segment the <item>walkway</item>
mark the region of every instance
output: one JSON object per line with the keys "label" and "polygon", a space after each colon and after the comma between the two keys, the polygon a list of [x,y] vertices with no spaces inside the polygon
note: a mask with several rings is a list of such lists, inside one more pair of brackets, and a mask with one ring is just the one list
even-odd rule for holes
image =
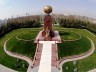
{"label": "walkway", "polygon": [[34,67],[39,66],[41,57],[42,50],[43,44],[39,43],[38,42],[37,46],[34,58],[33,63],[33,65]]}
{"label": "walkway", "polygon": [[0,65],[0,72],[18,72],[16,71],[11,69],[2,65]]}
{"label": "walkway", "polygon": [[60,69],[59,71],[57,67],[58,65],[58,53],[56,41],[39,41],[38,45],[38,49],[37,47],[36,51],[33,63],[34,67],[31,72],[60,72]]}
{"label": "walkway", "polygon": [[33,68],[32,69],[33,65],[33,61],[29,58],[25,56],[21,55],[8,51],[6,46],[7,42],[11,39],[9,38],[4,44],[4,50],[6,53],[7,54],[10,56],[24,60],[28,62],[29,64],[29,68],[28,66],[27,72],[35,72],[33,71],[37,72],[36,71],[40,72],[44,72],[42,71],[47,72],[43,70],[46,70],[46,68],[48,72],[53,72],[51,71],[55,72],[53,71],[60,72],[56,67],[58,64],[58,56],[57,52],[58,52],[56,47],[54,47],[58,45],[54,43],[56,42],[54,41],[39,41],[39,44],[41,44],[41,48],[43,43],[43,48],[39,50],[39,49],[37,50],[42,52],[42,53],[40,61],[40,64],[38,68],[38,66]]}
{"label": "walkway", "polygon": [[96,72],[96,68],[94,69],[87,72]]}
{"label": "walkway", "polygon": [[[10,56],[24,60],[28,62],[29,64],[29,68],[28,66],[27,72],[31,72],[31,68],[32,69],[31,67],[33,66],[33,63],[31,59],[25,56],[14,53],[11,52],[7,50],[6,43],[7,45],[7,42],[11,39],[9,38],[4,44],[4,49],[5,53],[9,55]],[[6,70],[6,72],[7,72],[7,71]]]}
{"label": "walkway", "polygon": [[[93,42],[89,37],[89,39],[91,42],[91,49],[87,52],[83,54],[79,55],[71,56],[64,58],[62,60],[61,59],[59,63],[61,63],[59,65],[60,71],[55,67],[51,67],[56,63],[52,63],[54,62],[54,57],[50,57],[56,55],[52,53],[54,52],[53,48],[55,43],[55,41],[40,41],[40,43],[43,43],[43,48],[39,50],[43,51],[42,52],[40,59],[42,61],[38,62],[40,63],[40,66],[34,67],[32,70],[33,62],[30,58],[29,58],[25,56],[13,53],[7,50],[6,45],[6,44],[10,38],[4,43],[4,51],[10,56],[24,60],[28,62],[29,64],[29,68],[28,66],[27,72],[44,72],[42,71],[47,72],[45,71],[52,72],[62,72],[62,65],[67,62],[77,60],[82,59],[91,55],[94,51],[95,47]],[[5,72],[9,72],[7,71],[12,72],[17,72],[13,70],[8,68],[1,65],[0,66],[0,71]],[[87,71],[90,72],[96,72],[96,69],[92,69],[94,70]]]}
{"label": "walkway", "polygon": [[[36,45],[38,46],[36,50],[33,62],[33,66],[35,67],[40,65],[40,61],[43,47],[43,44],[39,43]],[[58,65],[58,53],[57,44],[55,43],[56,44],[52,44],[52,65],[53,67],[57,67]],[[45,42],[46,44],[46,41]],[[51,41],[50,40],[50,42],[51,42]]]}
{"label": "walkway", "polygon": [[[93,42],[90,38],[88,38],[91,42],[91,49],[87,52],[83,54],[72,56],[66,57],[62,59],[59,63],[60,63],[59,66],[59,67],[61,71],[59,72],[62,72],[62,68],[63,64],[70,61],[79,60],[85,58],[89,56],[94,52],[95,48],[95,46]],[[96,72],[96,71],[95,70],[95,72]]]}
{"label": "walkway", "polygon": [[57,67],[58,65],[58,50],[56,42],[55,44],[52,44],[52,67]]}
{"label": "walkway", "polygon": [[[89,31],[85,29],[83,30],[85,30],[89,33],[95,37],[96,37],[96,35],[95,35]],[[87,72],[96,72],[96,68],[94,69],[93,69]]]}
{"label": "walkway", "polygon": [[52,58],[52,44],[55,44],[55,41],[40,41],[38,42],[43,44],[43,47],[41,57],[40,63],[39,70],[38,72],[51,72],[51,68]]}

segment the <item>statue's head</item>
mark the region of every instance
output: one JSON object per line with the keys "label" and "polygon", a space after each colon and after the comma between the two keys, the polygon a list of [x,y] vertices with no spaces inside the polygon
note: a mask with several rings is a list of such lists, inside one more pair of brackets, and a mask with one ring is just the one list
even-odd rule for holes
{"label": "statue's head", "polygon": [[44,12],[48,14],[50,14],[52,11],[52,7],[50,6],[45,6],[44,8]]}

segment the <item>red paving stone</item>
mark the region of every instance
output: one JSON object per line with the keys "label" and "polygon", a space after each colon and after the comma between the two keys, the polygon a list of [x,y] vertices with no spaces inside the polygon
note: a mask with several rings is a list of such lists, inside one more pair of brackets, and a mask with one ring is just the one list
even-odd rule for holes
{"label": "red paving stone", "polygon": [[43,44],[39,44],[41,43],[37,44],[37,46],[34,58],[33,63],[34,67],[39,66],[41,57],[42,50]]}
{"label": "red paving stone", "polygon": [[40,55],[36,55],[35,59],[37,60],[41,58],[41,56]]}
{"label": "red paving stone", "polygon": [[[39,66],[41,57],[42,51],[42,49],[43,45],[41,44],[40,43],[36,51],[34,59],[34,64],[33,62],[34,67]],[[52,44],[52,66],[57,67],[58,63],[58,57],[57,44]]]}
{"label": "red paving stone", "polygon": [[58,63],[58,53],[57,48],[57,44],[52,44],[52,66],[57,67]]}
{"label": "red paving stone", "polygon": [[37,60],[36,59],[33,65],[35,66],[33,67],[39,66],[40,62],[40,59]]}
{"label": "red paving stone", "polygon": [[[37,43],[38,46],[37,47],[34,58],[33,62],[34,66],[39,66],[42,52],[43,44],[38,44],[39,41],[44,41],[44,36],[43,38],[41,34],[42,32],[41,30],[36,38],[35,43]],[[58,53],[57,44],[52,44],[52,66],[57,67],[58,63]],[[58,41],[58,43],[61,43],[61,39],[58,32],[55,32],[55,37],[52,38],[52,41]]]}

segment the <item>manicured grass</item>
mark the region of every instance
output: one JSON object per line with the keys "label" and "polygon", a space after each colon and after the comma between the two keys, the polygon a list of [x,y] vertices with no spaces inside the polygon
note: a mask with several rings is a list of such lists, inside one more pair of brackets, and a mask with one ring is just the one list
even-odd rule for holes
{"label": "manicured grass", "polygon": [[[77,60],[77,65],[75,66],[71,63],[73,62],[68,62],[63,65],[63,72],[73,72],[72,69],[73,71],[75,67],[76,68],[78,69],[78,72],[86,72],[92,69],[96,68],[96,49],[93,54],[86,58],[79,60]],[[92,38],[93,43],[94,42],[96,48],[96,36],[94,36],[85,30],[83,29],[67,28],[58,28],[59,32],[61,30],[67,31],[65,30],[69,31],[73,31],[79,33],[81,35],[83,35],[89,37],[91,40]],[[67,71],[66,69],[65,71],[65,67],[67,67],[67,66],[71,68]]]}
{"label": "manicured grass", "polygon": [[[26,28],[22,29],[14,30],[8,34],[7,33],[4,37],[0,38],[0,64],[4,65],[5,66],[13,69],[21,72],[26,72],[28,65],[28,63],[22,60],[18,63],[16,58],[11,57],[7,55],[4,51],[3,46],[5,41],[9,38],[13,36],[14,37],[18,35],[20,33],[30,31],[37,30],[35,31],[39,31],[43,28],[27,28],[25,29]],[[19,64],[20,66],[20,68],[17,69],[16,66],[16,64]],[[26,68],[21,67],[24,65],[23,64],[27,65],[26,66]]]}
{"label": "manicured grass", "polygon": [[27,30],[25,33],[25,31],[21,33],[18,37],[21,39],[31,40],[33,41],[25,41],[21,40],[23,41],[16,39],[16,36],[15,36],[9,40],[7,44],[8,50],[9,50],[16,53],[25,55],[32,58],[33,60],[35,53],[37,43],[36,45],[34,42],[35,41],[31,39],[35,39],[35,38],[39,32],[40,31],[34,30]]}
{"label": "manicured grass", "polygon": [[91,47],[90,39],[89,41],[85,36],[81,36],[83,37],[79,40],[70,42],[64,42],[60,44],[58,44],[58,51],[59,59],[61,57],[62,58],[68,56],[70,56],[80,54],[88,51]]}
{"label": "manicured grass", "polygon": [[74,68],[75,70],[77,68],[77,71],[75,72],[79,72],[77,67],[78,66],[78,65],[77,61],[75,65],[74,62],[72,62],[68,63],[70,62],[64,64],[62,70],[63,68],[63,72],[74,72]]}
{"label": "manicured grass", "polygon": [[26,55],[26,56],[34,58],[34,56],[36,48],[36,44],[32,42],[35,42],[33,41],[22,41],[18,40],[15,38],[11,38],[8,42],[7,44],[8,50],[16,53]]}
{"label": "manicured grass", "polygon": [[65,31],[60,31],[59,33],[62,40],[75,40],[80,39],[80,35],[74,32],[68,31],[69,32]]}
{"label": "manicured grass", "polygon": [[18,35],[18,38],[28,40],[36,39],[35,38],[39,32],[39,31],[34,30],[34,32],[32,31],[23,32]]}
{"label": "manicured grass", "polygon": [[[23,72],[25,71],[26,72],[26,69],[28,68],[22,68],[22,64],[23,66],[22,62],[24,62],[25,65],[26,63],[26,62],[21,60],[20,69],[17,69],[15,66],[16,62],[17,64],[17,59],[9,56],[6,54],[5,53],[3,49],[3,45],[5,41],[9,38],[13,36],[17,36],[19,34],[17,33],[22,33],[23,32],[35,30],[39,31],[43,29],[44,28],[38,28],[30,29],[32,28],[28,29],[21,29],[15,30],[4,36],[5,37],[0,38],[0,64],[4,64],[3,65],[16,70]],[[66,72],[73,72],[74,67],[75,68],[78,68],[78,72],[87,72],[89,70],[96,68],[96,49],[93,54],[90,56],[81,60],[78,60],[76,66],[72,66],[74,65],[72,63],[74,62],[69,62],[64,64],[63,67],[63,71]],[[88,37],[92,39],[96,47],[96,37],[95,37],[86,31],[87,30],[80,29],[66,28],[54,27],[55,30],[62,31],[71,31],[79,33],[81,35],[87,36]],[[66,65],[67,66],[71,68],[72,69],[67,70],[69,71],[65,70]]]}
{"label": "manicured grass", "polygon": [[[26,72],[26,71],[28,67],[28,63],[22,60],[19,60],[22,62],[17,62],[17,59],[9,56],[4,52],[2,47],[0,47],[0,64],[1,64],[10,68],[17,70],[17,71],[21,71]],[[18,68],[16,67],[16,64],[21,67]],[[26,67],[23,68],[22,65],[24,64]]]}

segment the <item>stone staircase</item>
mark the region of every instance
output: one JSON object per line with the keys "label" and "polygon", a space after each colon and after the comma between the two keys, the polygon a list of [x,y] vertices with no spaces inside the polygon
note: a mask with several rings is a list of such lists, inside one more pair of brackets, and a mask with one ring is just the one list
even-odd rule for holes
{"label": "stone staircase", "polygon": [[[34,67],[39,66],[41,57],[43,44],[39,44],[41,43],[37,44],[37,47],[36,52],[34,57],[33,64]],[[58,65],[58,53],[57,44],[52,44],[52,65],[53,67],[57,67]]]}

